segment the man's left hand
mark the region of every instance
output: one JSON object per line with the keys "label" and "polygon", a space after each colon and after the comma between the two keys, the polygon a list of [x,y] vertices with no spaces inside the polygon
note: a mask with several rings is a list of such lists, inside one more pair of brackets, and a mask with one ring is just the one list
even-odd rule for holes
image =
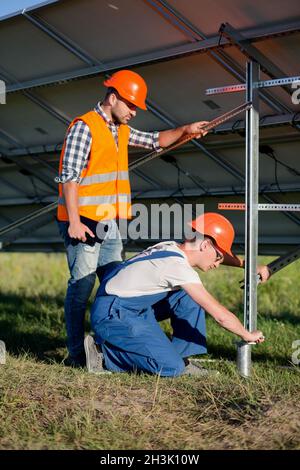
{"label": "man's left hand", "polygon": [[262,284],[263,283],[267,281],[270,278],[271,274],[269,268],[265,265],[259,265],[257,268],[257,274],[259,274],[261,279]]}

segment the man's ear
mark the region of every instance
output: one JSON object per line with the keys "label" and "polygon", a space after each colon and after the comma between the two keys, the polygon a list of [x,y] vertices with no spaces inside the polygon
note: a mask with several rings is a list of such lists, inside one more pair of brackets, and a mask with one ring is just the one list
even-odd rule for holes
{"label": "man's ear", "polygon": [[117,101],[117,97],[115,93],[111,93],[108,98],[108,99],[110,106],[114,106],[115,105]]}
{"label": "man's ear", "polygon": [[205,251],[207,248],[209,244],[209,243],[208,241],[204,239],[205,240],[202,240],[200,249],[201,251]]}

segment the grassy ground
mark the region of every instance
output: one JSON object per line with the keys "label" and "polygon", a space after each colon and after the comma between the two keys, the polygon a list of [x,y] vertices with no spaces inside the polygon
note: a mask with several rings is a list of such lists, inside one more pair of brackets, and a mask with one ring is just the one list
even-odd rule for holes
{"label": "grassy ground", "polygon": [[[0,339],[5,341],[8,351],[6,365],[0,366],[0,449],[300,449],[300,435],[299,365],[291,367],[292,342],[300,338],[300,303],[299,286],[300,262],[295,263],[276,275],[266,284],[259,287],[259,325],[267,339],[265,343],[253,348],[254,367],[251,381],[239,377],[236,370],[234,336],[220,328],[209,317],[207,323],[209,354],[205,366],[221,371],[219,376],[207,379],[181,378],[165,379],[144,375],[115,374],[106,376],[93,376],[84,371],[65,368],[60,364],[66,354],[63,315],[63,302],[67,277],[67,269],[64,255],[20,254],[2,254],[0,258]],[[217,271],[202,275],[203,282],[220,301],[241,317],[242,313],[242,293],[237,284],[242,275],[242,270],[222,267]],[[163,327],[168,330],[169,326],[166,322]]]}

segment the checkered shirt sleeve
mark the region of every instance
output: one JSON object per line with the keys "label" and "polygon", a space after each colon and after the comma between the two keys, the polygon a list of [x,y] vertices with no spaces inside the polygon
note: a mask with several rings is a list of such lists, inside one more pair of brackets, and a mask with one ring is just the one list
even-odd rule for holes
{"label": "checkered shirt sleeve", "polygon": [[[64,183],[72,181],[79,183],[82,170],[87,167],[92,141],[92,137],[88,125],[79,119],[71,128],[67,136],[61,174],[54,179],[58,183]],[[131,146],[157,150],[160,148],[159,143],[159,132],[143,132],[130,127],[129,144]],[[118,144],[118,127],[112,123],[108,123],[108,126],[112,133],[117,146]]]}
{"label": "checkered shirt sleeve", "polygon": [[66,142],[61,175],[55,178],[56,183],[64,183],[72,181],[79,183],[82,170],[87,166],[92,141],[92,137],[88,125],[83,122],[84,121],[79,120],[70,129],[66,138]]}
{"label": "checkered shirt sleeve", "polygon": [[130,127],[129,145],[136,147],[142,147],[148,149],[154,150],[158,150],[160,149],[159,142],[159,133],[158,131],[154,132],[146,132],[140,131]]}

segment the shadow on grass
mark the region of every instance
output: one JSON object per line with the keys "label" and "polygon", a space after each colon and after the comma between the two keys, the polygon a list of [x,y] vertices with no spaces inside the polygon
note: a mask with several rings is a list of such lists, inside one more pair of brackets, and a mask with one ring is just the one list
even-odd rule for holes
{"label": "shadow on grass", "polygon": [[[269,361],[267,362],[273,363],[277,365],[287,365],[290,361],[290,357],[287,353],[286,357],[281,354],[277,354],[273,352],[260,351],[255,351],[256,346],[252,346],[252,357],[253,361],[258,362],[264,362]],[[227,347],[220,345],[213,345],[208,344],[208,352],[211,358],[216,360],[220,359],[224,359],[234,361],[237,359],[237,348],[231,347]]]}
{"label": "shadow on grass", "polygon": [[[0,291],[0,339],[4,341],[9,352],[15,355],[23,354],[25,351],[39,360],[49,362],[61,362],[63,358],[67,353],[65,345],[65,328],[63,314],[63,310],[64,300],[62,296],[55,297],[51,296],[25,296],[14,294],[4,294]],[[236,347],[219,344],[211,344],[208,340],[208,351],[211,357],[215,359],[221,359],[236,360]],[[256,352],[253,347],[253,359],[258,362],[268,361],[281,365],[285,365],[290,358],[282,355],[264,351]],[[290,324],[294,326],[300,323],[300,318],[289,313],[285,313],[280,316],[274,316],[271,314],[261,315],[261,319],[272,321],[277,321]],[[86,331],[90,331],[90,325],[86,321]],[[170,336],[169,330],[166,336]],[[44,308],[39,307],[42,303]],[[57,315],[57,310],[61,311]]]}
{"label": "shadow on grass", "polygon": [[62,353],[57,350],[62,348],[66,345],[63,337],[52,336],[46,333],[41,333],[35,330],[31,332],[23,332],[13,325],[13,323],[6,320],[0,320],[0,337],[5,343],[8,352],[16,356],[27,353],[39,360],[49,362],[61,362],[63,358]]}
{"label": "shadow on grass", "polygon": [[[0,339],[5,342],[8,352],[17,356],[21,354],[27,353],[39,360],[46,362],[56,362],[60,363],[67,354],[65,338],[66,339],[63,308],[64,304],[64,300],[61,296],[57,297],[45,296],[25,296],[14,294],[4,294],[0,292]],[[89,329],[88,322],[85,329]]]}

